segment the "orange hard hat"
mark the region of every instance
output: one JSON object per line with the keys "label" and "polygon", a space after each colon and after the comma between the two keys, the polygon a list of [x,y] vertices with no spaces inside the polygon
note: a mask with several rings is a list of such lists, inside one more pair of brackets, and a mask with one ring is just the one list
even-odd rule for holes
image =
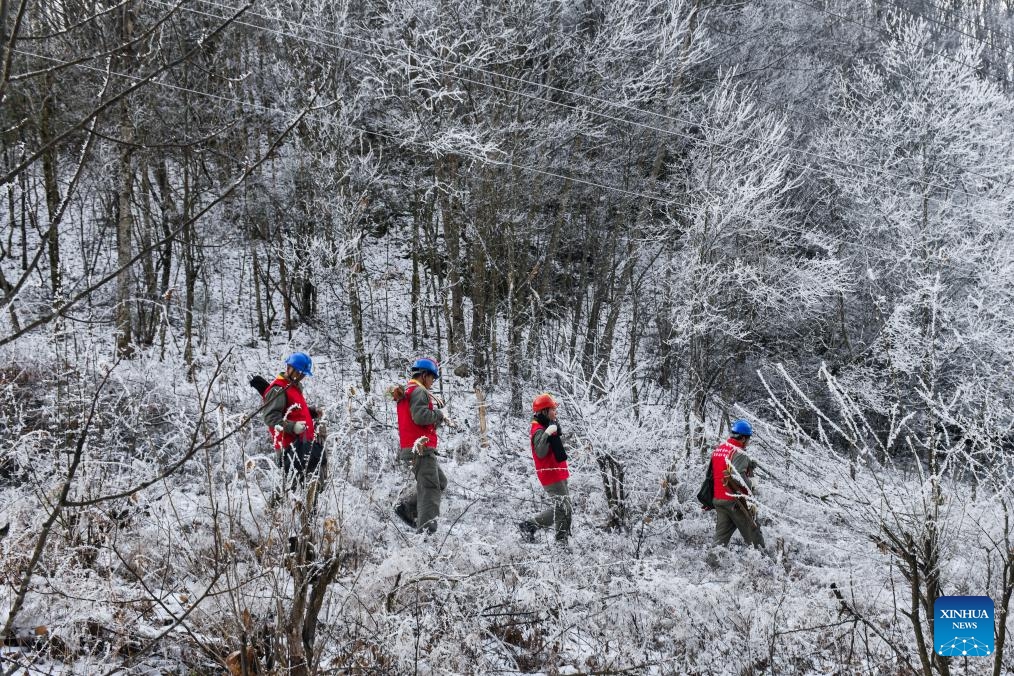
{"label": "orange hard hat", "polygon": [[557,403],[549,393],[542,393],[535,397],[532,406],[533,412],[538,412],[545,409],[557,407]]}

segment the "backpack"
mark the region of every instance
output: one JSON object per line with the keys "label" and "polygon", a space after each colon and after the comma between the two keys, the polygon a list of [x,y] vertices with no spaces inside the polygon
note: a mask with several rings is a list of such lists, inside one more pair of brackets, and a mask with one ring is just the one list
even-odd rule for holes
{"label": "backpack", "polygon": [[259,375],[253,375],[249,381],[250,386],[254,388],[263,398],[265,392],[269,387],[271,383]]}
{"label": "backpack", "polygon": [[706,469],[705,477],[700,489],[697,494],[697,499],[702,505],[705,511],[713,509],[714,492],[713,473],[712,463],[709,457]]}

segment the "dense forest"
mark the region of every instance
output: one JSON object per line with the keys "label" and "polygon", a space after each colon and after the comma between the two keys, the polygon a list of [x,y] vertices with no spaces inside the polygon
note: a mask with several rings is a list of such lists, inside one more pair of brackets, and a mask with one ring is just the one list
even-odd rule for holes
{"label": "dense forest", "polygon": [[[1014,385],[1014,3],[1009,0],[460,0],[309,0],[0,0],[0,356],[0,608],[2,673],[315,673],[1010,674],[1014,663],[1005,648],[1014,583]],[[394,406],[383,395],[419,356],[440,361],[438,389],[461,424],[447,435],[444,466],[450,479],[440,531],[429,539],[404,531],[389,509],[400,486]],[[281,507],[267,499],[278,478],[250,374],[274,375],[294,350],[314,357],[306,395],[322,404],[332,473],[315,509],[300,495]],[[695,501],[705,459],[738,417],[754,422],[767,550],[729,549],[709,558],[712,522]],[[520,541],[514,517],[540,501],[527,436],[531,398],[547,390],[559,398],[572,459],[575,526],[570,547]],[[934,599],[943,595],[990,595],[996,606],[995,654],[972,658],[941,657],[933,648]]]}

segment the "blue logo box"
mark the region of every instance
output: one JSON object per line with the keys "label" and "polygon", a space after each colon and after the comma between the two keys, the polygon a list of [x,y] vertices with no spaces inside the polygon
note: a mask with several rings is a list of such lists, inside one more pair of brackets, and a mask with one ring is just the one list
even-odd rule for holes
{"label": "blue logo box", "polygon": [[937,654],[943,656],[988,656],[994,653],[995,606],[992,598],[985,596],[941,596],[934,601],[934,643]]}

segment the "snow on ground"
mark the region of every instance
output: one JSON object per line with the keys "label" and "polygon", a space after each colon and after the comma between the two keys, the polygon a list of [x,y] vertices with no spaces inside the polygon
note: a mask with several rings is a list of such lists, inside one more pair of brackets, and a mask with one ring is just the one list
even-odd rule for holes
{"label": "snow on ground", "polygon": [[[446,435],[441,463],[450,480],[439,533],[428,538],[410,532],[390,511],[405,480],[395,463],[394,406],[379,393],[397,374],[378,378],[370,394],[335,388],[323,365],[307,389],[311,401],[328,402],[331,477],[312,528],[318,547],[330,537],[343,566],[325,598],[321,628],[322,666],[343,670],[360,663],[388,673],[576,673],[627,669],[634,673],[894,673],[906,670],[883,637],[907,646],[911,632],[902,616],[909,593],[890,558],[871,538],[864,519],[849,523],[848,509],[800,494],[833,491],[844,474],[833,466],[812,475],[817,460],[769,457],[757,449],[770,477],[762,483],[762,517],[768,548],[762,553],[739,545],[712,550],[713,517],[694,504],[699,472],[697,461],[677,463],[676,499],[645,522],[642,517],[672,456],[630,460],[628,531],[605,531],[608,512],[593,450],[573,448],[571,489],[575,505],[574,536],[564,547],[543,531],[532,545],[522,542],[515,524],[545,504],[531,468],[526,419],[503,415],[507,403],[491,397],[489,447],[480,446],[472,398],[452,376],[445,381],[452,411],[465,424]],[[38,664],[70,664],[76,673],[94,673],[120,663],[135,674],[180,665],[206,672],[238,646],[242,628],[251,636],[281,623],[292,588],[285,547],[301,513],[288,502],[267,506],[277,478],[260,422],[255,419],[222,445],[195,456],[180,472],[125,499],[72,511],[57,524],[16,625],[21,636],[42,625],[58,640]],[[29,556],[47,512],[39,504],[59,486],[60,459],[52,458],[53,472],[36,483],[4,482],[3,498],[12,533],[2,542],[6,583],[1,614],[7,616],[18,569]],[[166,369],[147,361],[143,368],[118,368],[113,400],[125,407],[119,389],[172,403],[189,396],[192,410],[157,419],[176,443],[192,422],[195,395]],[[228,432],[258,406],[256,395],[244,382],[247,367],[271,364],[264,352],[237,351],[230,369],[212,390],[209,426]],[[86,477],[103,484],[84,491],[102,495],[129,480],[151,475],[174,458],[172,448],[151,437],[138,444],[150,452],[109,464],[100,448],[90,449]],[[953,585],[980,594],[986,582],[975,553],[954,551],[944,577]],[[947,525],[960,517],[992,529],[988,497],[955,510]],[[831,585],[879,628],[882,638],[842,611]],[[847,495],[878,495],[875,476],[861,473]],[[910,487],[911,479],[891,471],[876,478]],[[140,396],[131,411],[153,404]],[[128,511],[118,523],[111,514]]]}
{"label": "snow on ground", "polygon": [[[927,482],[904,463],[860,465],[855,479],[841,456],[788,438],[763,424],[752,452],[765,468],[759,499],[767,550],[710,547],[715,517],[701,511],[694,497],[702,475],[701,457],[686,457],[682,428],[669,409],[643,404],[635,421],[620,385],[597,399],[562,365],[524,386],[528,399],[548,386],[560,395],[570,457],[575,533],[566,547],[542,531],[533,544],[523,543],[515,524],[547,504],[532,471],[526,416],[511,416],[505,388],[490,387],[488,445],[482,446],[473,384],[446,371],[440,388],[460,426],[443,434],[441,463],[449,479],[439,532],[428,538],[410,532],[390,510],[407,479],[394,462],[397,441],[394,406],[382,396],[385,386],[402,380],[411,351],[396,331],[369,336],[375,361],[370,390],[362,388],[339,310],[324,303],[322,326],[343,326],[345,331],[303,331],[252,342],[249,303],[224,285],[206,299],[207,341],[198,345],[194,383],[187,382],[178,336],[117,364],[103,326],[77,325],[71,338],[32,337],[5,348],[4,446],[0,517],[12,530],[0,543],[3,581],[0,617],[7,617],[83,429],[89,433],[71,499],[85,501],[125,491],[165,470],[196,444],[207,443],[171,475],[115,499],[66,509],[53,525],[14,627],[23,644],[2,649],[6,663],[19,662],[31,673],[222,673],[227,656],[247,640],[265,657],[287,624],[294,592],[289,541],[305,512],[299,497],[269,505],[279,479],[257,409],[261,401],[246,382],[250,374],[273,375],[287,352],[306,348],[316,359],[307,399],[325,407],[331,475],[310,528],[316,550],[341,562],[319,615],[320,668],[339,673],[647,673],[651,674],[906,673],[918,666],[908,608],[912,593],[882,535],[880,524],[903,525],[903,532],[925,533]],[[994,494],[945,480],[939,514],[944,592],[999,596],[994,539],[1003,538],[1003,515]],[[626,530],[605,530],[609,514],[596,455],[610,451],[625,468]],[[660,483],[667,475],[675,480],[674,499],[659,505]],[[954,664],[951,673],[978,673],[984,663]],[[108,372],[91,423],[86,422],[96,388]],[[224,251],[219,266],[241,265]]]}

